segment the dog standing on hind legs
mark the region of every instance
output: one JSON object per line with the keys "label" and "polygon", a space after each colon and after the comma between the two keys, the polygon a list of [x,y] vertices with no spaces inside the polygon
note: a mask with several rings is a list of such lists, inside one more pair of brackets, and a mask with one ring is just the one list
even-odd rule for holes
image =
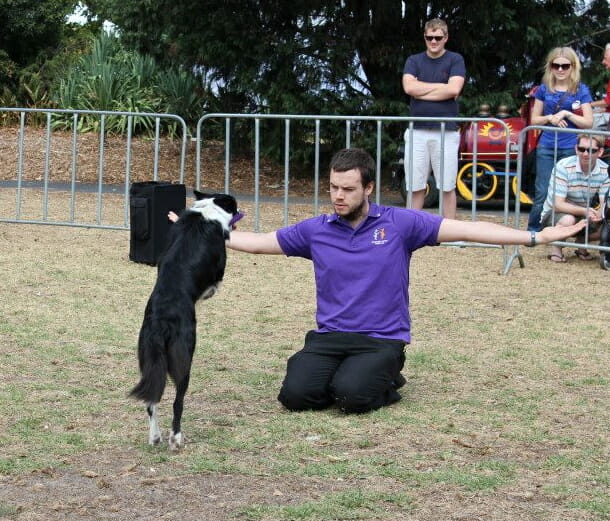
{"label": "dog standing on hind legs", "polygon": [[183,211],[170,230],[167,246],[159,262],[156,283],[147,303],[138,341],[138,356],[141,379],[129,395],[146,402],[149,421],[149,444],[158,445],[162,440],[157,414],[158,406],[165,389],[168,374],[175,384],[176,392],[173,408],[172,428],[167,442],[171,450],[178,450],[184,442],[181,424],[185,395],[189,385],[191,365],[196,343],[196,318],[195,305],[198,300],[212,297],[218,289],[223,278],[226,262],[226,249],[225,244],[235,223],[244,215],[238,211],[236,199],[226,194],[206,194],[195,191],[196,201],[192,207]]}

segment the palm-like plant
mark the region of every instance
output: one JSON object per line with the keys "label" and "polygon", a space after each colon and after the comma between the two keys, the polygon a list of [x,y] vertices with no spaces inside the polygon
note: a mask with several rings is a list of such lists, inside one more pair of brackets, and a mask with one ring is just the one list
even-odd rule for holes
{"label": "palm-like plant", "polygon": [[[117,37],[104,32],[93,41],[91,53],[80,58],[78,62],[58,84],[53,98],[58,107],[76,110],[111,111],[143,113],[165,113],[176,114],[191,120],[198,118],[201,104],[199,84],[194,74],[185,71],[160,70],[153,58],[123,48]],[[110,133],[125,134],[128,127],[128,116],[108,116],[105,121],[105,130]],[[148,134],[154,130],[154,120],[145,116],[132,116],[132,133],[137,134]],[[100,123],[99,115],[83,114],[79,119],[79,130],[84,131],[98,130]],[[71,128],[73,118],[68,114],[58,114],[54,120],[54,128]],[[175,123],[169,121],[163,129],[173,136],[177,130]]]}

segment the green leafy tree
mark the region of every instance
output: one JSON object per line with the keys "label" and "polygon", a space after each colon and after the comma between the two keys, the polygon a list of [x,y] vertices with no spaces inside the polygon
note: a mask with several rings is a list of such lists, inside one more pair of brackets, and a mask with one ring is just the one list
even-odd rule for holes
{"label": "green leafy tree", "polygon": [[35,2],[28,0],[0,0],[0,46],[17,65],[25,65],[33,62],[41,51],[58,44],[61,38],[67,15],[73,11],[76,2],[72,0],[39,0]]}
{"label": "green leafy tree", "polygon": [[[446,19],[450,29],[448,48],[462,53],[466,61],[468,77],[461,101],[463,115],[474,114],[482,101],[495,105],[506,102],[515,112],[529,87],[539,80],[545,55],[552,47],[573,42],[586,64],[585,79],[593,64],[589,57],[600,52],[586,34],[608,30],[607,0],[478,0],[467,2],[448,0],[296,0],[289,2],[278,0],[93,0],[89,5],[91,13],[110,20],[117,25],[126,44],[161,61],[199,71],[207,96],[203,109],[208,112],[269,112],[280,113],[408,115],[408,103],[401,86],[402,69],[406,56],[425,49],[422,36],[425,22],[434,17]],[[295,141],[306,142],[312,131],[306,125],[301,129],[294,129]],[[388,138],[395,139],[403,132],[399,125],[387,127]]]}
{"label": "green leafy tree", "polygon": [[584,61],[583,81],[590,87],[592,93],[596,99],[601,98],[605,93],[607,83],[610,79],[608,73],[601,63],[606,44],[610,42],[610,2],[606,0],[593,0],[586,3],[586,9],[578,19],[578,34],[573,41],[568,42],[570,46],[574,47],[582,57]]}
{"label": "green leafy tree", "polygon": [[378,113],[405,113],[406,105],[400,82],[403,63],[407,55],[424,50],[422,35],[425,21],[433,16],[445,19],[450,27],[449,47],[465,55],[469,78],[464,94],[465,107],[469,109],[489,92],[503,95],[511,100],[519,99],[529,85],[538,80],[544,56],[551,47],[575,41],[584,58],[592,54],[591,42],[583,38],[583,30],[608,30],[608,17],[604,18],[604,0],[585,2],[581,0],[491,0],[456,3],[452,0],[423,1],[377,0],[297,0],[290,2],[275,0],[97,0],[90,7],[117,24],[126,43],[141,51],[171,63],[198,67],[221,86],[217,92],[232,100],[234,111],[251,110],[282,112],[345,113],[376,108]]}
{"label": "green leafy tree", "polygon": [[[124,44],[168,66],[178,67],[186,77],[196,70],[200,81],[200,108],[202,112],[387,115],[408,115],[408,101],[401,88],[402,69],[406,56],[424,50],[423,27],[428,18],[444,18],[451,28],[448,48],[464,54],[468,77],[460,105],[464,115],[475,114],[480,103],[507,104],[515,113],[529,88],[539,81],[545,54],[554,46],[572,44],[586,63],[582,79],[594,81],[596,90],[602,83],[603,72],[590,57],[599,55],[598,41],[608,29],[608,8],[606,0],[479,0],[457,3],[453,0],[295,0],[291,2],[270,0],[90,0],[88,15],[115,22]],[[306,164],[312,160],[313,123],[305,122],[291,125],[291,152],[296,163]],[[283,126],[265,122],[263,150],[278,160],[282,155]],[[330,151],[344,143],[344,124],[324,122],[322,140]],[[404,125],[388,124],[384,126],[384,149],[392,160]],[[370,125],[363,123],[352,126],[352,143],[371,148],[374,134]],[[233,143],[251,150],[252,126],[241,123],[232,130]]]}
{"label": "green leafy tree", "polygon": [[[66,17],[73,12],[76,2],[72,0],[38,0],[34,2],[30,0],[0,0],[0,87],[5,93],[4,99],[12,97],[13,102],[17,102],[27,98],[27,89],[20,89],[21,72],[29,67],[34,67],[58,52],[62,45],[62,41],[70,30],[66,22]],[[35,90],[42,87],[35,80],[33,85],[29,86],[31,96]],[[29,68],[30,76],[34,70]]]}

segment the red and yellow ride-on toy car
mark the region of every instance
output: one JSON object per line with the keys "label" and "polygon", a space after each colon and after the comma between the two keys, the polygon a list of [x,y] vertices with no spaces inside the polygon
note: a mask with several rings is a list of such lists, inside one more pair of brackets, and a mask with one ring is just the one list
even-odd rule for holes
{"label": "red and yellow ride-on toy car", "polygon": [[[459,169],[456,182],[457,192],[463,200],[482,202],[504,196],[503,183],[510,183],[510,192],[514,197],[518,196],[521,204],[532,204],[532,192],[535,163],[536,132],[528,132],[524,143],[521,190],[518,189],[517,167],[519,134],[529,123],[531,110],[533,103],[533,96],[528,96],[527,101],[520,107],[519,116],[510,116],[506,106],[500,104],[496,115],[491,115],[489,106],[482,104],[477,118],[490,118],[489,121],[471,121],[462,127],[459,155]],[[507,138],[508,140],[508,172],[507,169]]]}

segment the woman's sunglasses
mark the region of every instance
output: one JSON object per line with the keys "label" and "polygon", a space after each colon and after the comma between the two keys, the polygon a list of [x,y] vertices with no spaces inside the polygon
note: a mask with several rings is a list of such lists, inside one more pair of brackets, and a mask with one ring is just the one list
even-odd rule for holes
{"label": "woman's sunglasses", "polygon": [[551,63],[552,70],[569,70],[571,67],[571,63],[554,63],[556,62]]}
{"label": "woman's sunglasses", "polygon": [[425,35],[425,39],[430,42],[434,40],[434,41],[438,42],[442,41],[445,37],[446,36],[439,36]]}

